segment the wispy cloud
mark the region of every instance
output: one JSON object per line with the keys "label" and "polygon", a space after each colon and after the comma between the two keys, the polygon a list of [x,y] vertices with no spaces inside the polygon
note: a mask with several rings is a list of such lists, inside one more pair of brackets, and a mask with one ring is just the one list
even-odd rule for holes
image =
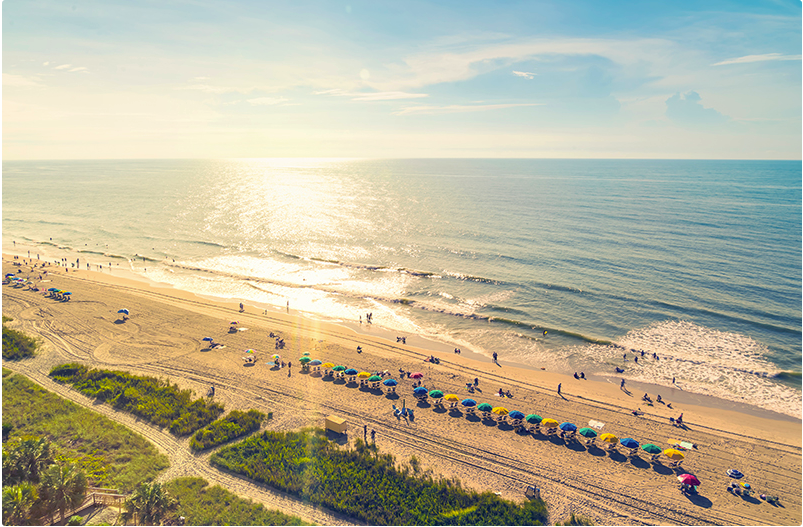
{"label": "wispy cloud", "polygon": [[394,113],[394,115],[428,114],[459,113],[483,111],[503,109],[518,107],[540,106],[544,103],[510,103],[508,104],[463,105],[453,105],[437,106],[431,105],[406,107]]}
{"label": "wispy cloud", "polygon": [[26,77],[19,75],[3,73],[2,78],[2,82],[3,86],[18,87],[43,87],[44,85],[40,83],[37,79]]}
{"label": "wispy cloud", "polygon": [[277,105],[285,103],[291,100],[283,97],[259,97],[261,98],[248,99],[247,102],[253,105]]}
{"label": "wispy cloud", "polygon": [[720,66],[724,65],[748,63],[770,61],[782,61],[801,60],[802,56],[800,55],[784,55],[780,53],[768,53],[770,54],[753,55],[749,55],[741,57],[729,59],[711,65],[714,66]]}
{"label": "wispy cloud", "polygon": [[89,69],[86,67],[76,67],[70,69],[69,72],[77,72],[82,71],[86,71]]}
{"label": "wispy cloud", "polygon": [[528,72],[515,71],[515,69],[512,73],[516,76],[522,77],[526,79],[532,79],[538,74],[534,73]]}
{"label": "wispy cloud", "polygon": [[316,95],[327,95],[349,97],[353,100],[358,101],[379,101],[409,99],[422,98],[428,97],[428,94],[416,93],[411,93],[399,91],[371,92],[356,92],[339,89],[332,89],[323,91],[315,92]]}
{"label": "wispy cloud", "polygon": [[59,70],[62,70],[71,68],[73,66],[70,64],[63,64],[61,65],[57,66],[53,69]]}
{"label": "wispy cloud", "polygon": [[225,86],[216,86],[204,84],[196,84],[175,88],[181,90],[194,90],[203,92],[216,94],[231,93],[247,93],[252,91],[256,88],[251,87],[247,88],[241,88]]}
{"label": "wispy cloud", "polygon": [[50,63],[49,61],[45,61],[42,65],[44,66],[48,66]]}

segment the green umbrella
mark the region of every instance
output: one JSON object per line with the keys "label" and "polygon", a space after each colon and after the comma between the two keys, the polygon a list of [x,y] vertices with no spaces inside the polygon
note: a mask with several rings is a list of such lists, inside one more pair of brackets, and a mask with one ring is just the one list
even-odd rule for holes
{"label": "green umbrella", "polygon": [[590,428],[585,427],[587,428],[582,428],[577,432],[584,437],[589,438],[593,438],[597,436],[598,435],[596,431]]}
{"label": "green umbrella", "polygon": [[308,362],[310,362],[312,359],[310,357],[304,356],[299,359],[299,361],[305,364]]}
{"label": "green umbrella", "polygon": [[483,412],[491,412],[493,408],[490,404],[486,403],[483,403],[477,406],[477,410]]}
{"label": "green umbrella", "polygon": [[646,452],[650,454],[659,454],[663,452],[661,448],[653,444],[646,444],[641,446],[642,449]]}
{"label": "green umbrella", "polygon": [[332,368],[333,370],[334,371],[338,372],[346,370],[346,367],[341,365],[339,365]]}
{"label": "green umbrella", "polygon": [[542,417],[536,414],[530,414],[526,416],[525,420],[529,423],[533,424],[537,424],[541,422],[542,421]]}
{"label": "green umbrella", "polygon": [[308,356],[310,355],[310,352],[308,351],[306,351],[301,355]]}
{"label": "green umbrella", "polygon": [[438,399],[439,398],[443,398],[444,394],[441,390],[433,390],[429,392],[429,396],[432,398]]}
{"label": "green umbrella", "polygon": [[373,375],[367,380],[370,382],[378,382],[382,380],[382,377],[381,377],[377,375]]}

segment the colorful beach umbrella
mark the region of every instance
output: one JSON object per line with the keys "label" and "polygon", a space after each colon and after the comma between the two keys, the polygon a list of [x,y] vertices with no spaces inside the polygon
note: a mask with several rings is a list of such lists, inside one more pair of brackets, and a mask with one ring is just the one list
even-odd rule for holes
{"label": "colorful beach umbrella", "polygon": [[239,323],[238,321],[234,321],[230,322],[230,325],[235,325]]}
{"label": "colorful beach umbrella", "polygon": [[632,449],[640,447],[639,446],[639,442],[631,438],[625,438],[620,441],[620,443],[623,447]]}
{"label": "colorful beach umbrella", "polygon": [[415,372],[410,375],[410,378],[414,379],[418,379],[423,378],[424,375],[420,372]]}
{"label": "colorful beach umbrella", "polygon": [[[125,309],[121,309],[117,311],[118,315],[120,313],[128,315],[129,314],[129,310],[124,308]],[[48,289],[50,290],[48,291],[53,290],[58,291],[54,289]]]}
{"label": "colorful beach umbrella", "polygon": [[613,434],[609,433],[604,433],[599,436],[600,440],[611,444],[615,444],[619,442],[619,441],[618,437]]}
{"label": "colorful beach umbrella", "polygon": [[691,474],[687,474],[678,475],[677,478],[681,483],[688,485],[694,486],[698,486],[701,484],[698,478]]}
{"label": "colorful beach umbrella", "polygon": [[387,379],[383,381],[383,385],[390,387],[396,386],[398,384],[396,380],[392,379]]}
{"label": "colorful beach umbrella", "polygon": [[254,352],[254,350],[252,349],[248,349],[244,352],[247,354],[253,354]]}
{"label": "colorful beach umbrella", "polygon": [[503,407],[496,407],[491,409],[492,413],[499,415],[507,415],[509,414],[509,410]]}
{"label": "colorful beach umbrella", "polygon": [[531,424],[538,424],[542,422],[542,417],[536,414],[530,414],[525,417],[526,421]]}
{"label": "colorful beach umbrella", "polygon": [[207,341],[211,342],[214,340],[210,337],[205,337],[201,339],[203,340],[201,341]]}
{"label": "colorful beach umbrella", "polygon": [[358,372],[356,369],[350,368],[344,371],[345,374],[351,376],[355,376],[359,373]]}
{"label": "colorful beach umbrella", "polygon": [[322,364],[322,367],[327,368],[332,368],[335,366],[334,364],[330,362],[327,362]]}
{"label": "colorful beach umbrella", "polygon": [[363,371],[364,372],[359,372],[357,375],[357,377],[362,379],[365,378],[369,378],[371,375],[371,373]]}
{"label": "colorful beach umbrella", "polygon": [[14,273],[8,273],[4,276],[6,277],[10,277],[14,276]]}
{"label": "colorful beach umbrella", "polygon": [[578,430],[578,433],[582,436],[588,438],[593,438],[597,436],[598,435],[596,431],[590,428],[586,427]]}
{"label": "colorful beach umbrella", "polygon": [[381,377],[377,375],[372,375],[374,376],[369,377],[368,381],[371,382],[378,382],[382,380],[382,377]]}
{"label": "colorful beach umbrella", "polygon": [[562,431],[567,432],[577,431],[577,426],[572,423],[566,422],[559,424],[559,427]]}
{"label": "colorful beach umbrella", "polygon": [[541,425],[547,428],[556,428],[560,425],[559,424],[556,420],[549,418],[541,420]]}
{"label": "colorful beach umbrella", "polygon": [[271,358],[275,360],[276,360],[280,359],[280,355],[278,354],[273,354]]}
{"label": "colorful beach umbrella", "polygon": [[449,401],[455,402],[460,400],[458,396],[454,394],[448,394],[444,396],[444,400]]}
{"label": "colorful beach umbrella", "polygon": [[310,357],[304,356],[299,359],[299,361],[303,364],[305,364],[311,361]]}
{"label": "colorful beach umbrella", "polygon": [[428,389],[422,386],[414,389],[414,395],[419,396],[424,396],[428,394]]}
{"label": "colorful beach umbrella", "polygon": [[660,454],[662,451],[662,449],[656,445],[652,444],[646,444],[641,446],[641,449],[650,454]]}
{"label": "colorful beach umbrella", "polygon": [[320,366],[322,363],[323,362],[318,359],[312,359],[309,364],[313,366]]}
{"label": "colorful beach umbrella", "polygon": [[301,354],[304,356],[309,356],[310,354],[310,352],[308,351],[306,351]]}
{"label": "colorful beach umbrella", "polygon": [[345,371],[346,369],[346,367],[341,365],[338,365],[333,367],[333,371],[339,372],[341,371]]}
{"label": "colorful beach umbrella", "polygon": [[668,449],[664,451],[664,454],[671,459],[677,461],[681,460],[685,458],[685,455],[681,452],[675,449]]}
{"label": "colorful beach umbrella", "polygon": [[475,400],[471,399],[465,399],[461,401],[461,405],[467,407],[475,407],[477,404]]}
{"label": "colorful beach umbrella", "polygon": [[429,392],[429,396],[436,399],[443,398],[444,394],[441,390],[433,390]]}
{"label": "colorful beach umbrella", "polygon": [[484,412],[490,412],[494,409],[493,408],[490,404],[487,403],[483,403],[477,406],[477,410]]}
{"label": "colorful beach umbrella", "polygon": [[69,292],[64,292],[61,294],[66,295],[70,295],[73,293]]}
{"label": "colorful beach umbrella", "polygon": [[522,412],[515,410],[511,412],[508,415],[511,419],[518,420],[524,419],[525,415]]}

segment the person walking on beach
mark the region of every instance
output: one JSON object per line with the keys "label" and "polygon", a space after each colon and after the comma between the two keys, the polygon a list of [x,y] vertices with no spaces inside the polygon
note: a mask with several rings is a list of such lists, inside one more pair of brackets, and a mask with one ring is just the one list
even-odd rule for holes
{"label": "person walking on beach", "polygon": [[560,395],[561,395],[561,389],[562,383],[559,383],[558,387],[557,388],[557,394]]}
{"label": "person walking on beach", "polygon": [[624,389],[625,385],[625,381],[622,377],[620,385],[620,389]]}
{"label": "person walking on beach", "polygon": [[292,376],[291,375],[291,363],[289,360],[287,364],[288,368],[288,377]]}
{"label": "person walking on beach", "polygon": [[375,443],[376,432],[373,428],[371,431],[372,442]]}
{"label": "person walking on beach", "polygon": [[675,377],[673,376],[672,381],[673,386],[675,383]]}
{"label": "person walking on beach", "polygon": [[366,441],[367,443],[367,425],[364,425],[364,438]]}
{"label": "person walking on beach", "polygon": [[493,359],[494,363],[497,363],[498,356],[497,352],[494,352],[493,355]]}

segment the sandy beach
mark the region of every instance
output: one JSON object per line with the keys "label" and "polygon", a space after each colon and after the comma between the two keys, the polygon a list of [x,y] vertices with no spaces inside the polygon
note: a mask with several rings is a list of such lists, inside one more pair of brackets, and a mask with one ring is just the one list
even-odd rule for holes
{"label": "sandy beach", "polygon": [[[582,380],[545,370],[519,367],[502,359],[498,364],[466,354],[457,355],[413,336],[404,346],[391,335],[366,325],[354,328],[321,322],[295,313],[248,305],[241,313],[237,302],[219,302],[126,277],[122,271],[104,273],[47,266],[47,277],[39,281],[40,268],[15,266],[11,256],[3,256],[3,274],[23,270],[18,276],[33,278],[40,289],[54,287],[73,292],[71,301],[59,301],[23,286],[3,286],[3,314],[14,319],[8,324],[42,340],[41,354],[30,362],[3,364],[12,371],[35,371],[37,383],[54,365],[74,360],[96,368],[110,368],[163,377],[203,395],[211,384],[227,410],[255,408],[273,414],[267,429],[295,429],[306,426],[322,426],[326,415],[337,415],[348,420],[350,438],[362,436],[363,425],[375,430],[378,448],[405,460],[414,455],[435,474],[458,478],[464,486],[501,493],[504,498],[523,501],[525,485],[539,485],[550,510],[550,522],[562,521],[573,511],[603,525],[801,525],[801,421],[778,414],[663,388],[660,395],[673,406],[640,400],[646,390],[655,399],[655,390],[628,384],[629,394],[613,383]],[[646,455],[633,459],[580,443],[567,444],[557,437],[516,433],[510,426],[485,422],[414,401],[411,379],[399,380],[398,399],[301,372],[299,357],[307,350],[312,357],[368,372],[387,370],[397,379],[399,368],[423,373],[423,386],[498,406],[586,426],[591,419],[604,423],[603,431],[668,448],[674,440],[694,443],[680,467],[650,463]],[[727,492],[729,468],[739,468],[757,492],[746,499]],[[692,473],[702,481],[699,496],[687,497],[678,490],[677,474]],[[403,403],[416,409],[414,420],[394,418],[391,405]],[[276,369],[267,364],[274,352],[293,363],[292,369]],[[781,497],[777,507],[757,498],[760,493]],[[256,350],[257,364],[244,364],[245,349]],[[478,377],[480,392],[469,395],[465,384]],[[285,340],[285,349],[276,351],[270,331]],[[668,419],[683,413],[684,429],[674,427]],[[202,337],[211,337],[224,348],[209,350]],[[513,399],[494,396],[500,388],[512,391]],[[123,322],[117,312],[121,307],[130,310],[130,318]],[[440,359],[440,365],[423,361],[432,354]],[[229,333],[230,322],[237,321],[240,331]],[[645,413],[637,417],[630,412],[638,407]]]}

